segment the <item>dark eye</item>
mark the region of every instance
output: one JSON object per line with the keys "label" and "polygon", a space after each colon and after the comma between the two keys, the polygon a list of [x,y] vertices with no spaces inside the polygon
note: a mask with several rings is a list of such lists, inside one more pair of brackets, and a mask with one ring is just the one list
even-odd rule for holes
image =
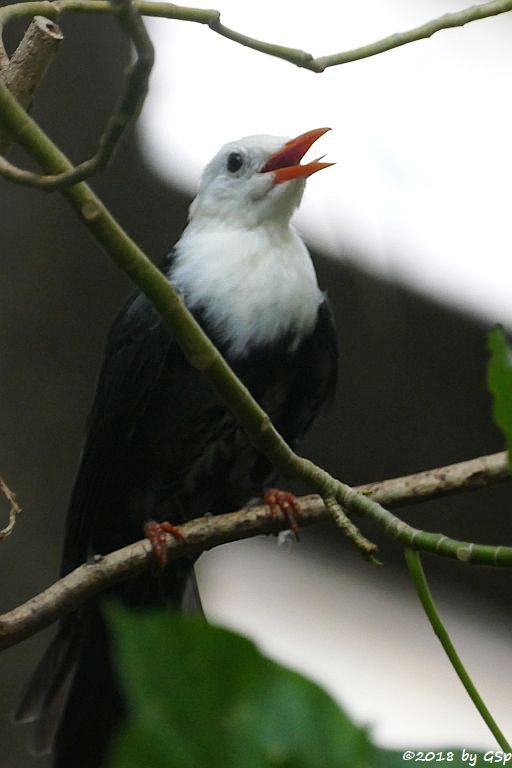
{"label": "dark eye", "polygon": [[244,161],[242,155],[237,152],[233,152],[228,155],[227,161],[227,168],[230,173],[234,173],[239,170],[242,166]]}

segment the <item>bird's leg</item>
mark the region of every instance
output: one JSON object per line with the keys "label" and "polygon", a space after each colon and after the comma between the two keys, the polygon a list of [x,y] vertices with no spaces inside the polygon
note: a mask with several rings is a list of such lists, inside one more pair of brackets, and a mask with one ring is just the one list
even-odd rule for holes
{"label": "bird's leg", "polygon": [[288,522],[290,528],[294,535],[296,540],[300,540],[298,532],[299,528],[299,524],[297,518],[301,516],[300,506],[295,496],[291,493],[275,488],[271,488],[266,491],[263,497],[264,503],[270,507],[271,513],[273,518],[277,518],[280,513],[285,517]]}
{"label": "bird's leg", "polygon": [[167,564],[167,558],[166,535],[170,533],[178,542],[183,542],[184,538],[179,528],[166,521],[160,522],[149,520],[144,527],[144,534],[151,544],[154,555],[162,568],[165,568]]}

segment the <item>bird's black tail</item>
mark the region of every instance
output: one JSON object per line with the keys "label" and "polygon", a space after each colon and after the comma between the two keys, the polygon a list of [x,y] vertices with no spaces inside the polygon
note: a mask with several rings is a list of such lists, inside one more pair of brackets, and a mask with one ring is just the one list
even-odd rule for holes
{"label": "bird's black tail", "polygon": [[28,682],[14,716],[15,722],[36,722],[31,744],[34,754],[55,753],[54,768],[101,768],[111,733],[123,713],[123,706],[109,651],[109,641],[104,619],[97,606],[87,608],[87,613],[72,618],[62,625]]}
{"label": "bird's black tail", "polygon": [[80,649],[64,712],[55,735],[54,747],[55,757],[54,768],[100,768],[103,764],[112,733],[123,713],[124,706],[111,655],[109,637],[102,613],[98,607],[90,608],[83,623]]}
{"label": "bird's black tail", "polygon": [[31,743],[32,751],[36,754],[45,754],[51,752],[60,719],[60,715],[74,674],[78,653],[78,635],[76,621],[65,620],[61,626],[23,689],[19,704],[13,714],[13,722],[18,723],[37,723]]}
{"label": "bird's black tail", "polygon": [[[32,751],[37,754],[54,753],[54,768],[101,768],[107,755],[112,733],[123,716],[124,704],[113,660],[110,640],[101,606],[94,601],[65,620],[27,683],[14,716],[15,722],[34,722],[35,726],[31,743]],[[144,610],[168,607],[191,613],[202,612],[194,574],[190,563],[178,562],[172,564],[166,571],[157,573],[155,579],[145,578],[128,582],[116,588],[116,597],[137,610]],[[160,594],[155,585],[163,581],[164,590]]]}

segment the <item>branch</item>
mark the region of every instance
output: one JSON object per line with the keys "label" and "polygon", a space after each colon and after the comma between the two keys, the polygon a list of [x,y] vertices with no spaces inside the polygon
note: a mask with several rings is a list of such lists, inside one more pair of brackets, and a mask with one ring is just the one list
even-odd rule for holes
{"label": "branch", "polygon": [[[337,66],[373,56],[416,41],[430,37],[437,32],[446,29],[463,26],[468,23],[512,11],[512,0],[495,0],[452,13],[448,13],[410,30],[388,36],[373,43],[346,51],[316,58],[309,52],[264,41],[246,35],[221,24],[219,11],[180,6],[165,2],[149,2],[145,0],[135,0],[134,5],[141,15],[193,22],[209,26],[214,32],[239,44],[265,54],[273,56],[319,74],[329,67]],[[55,18],[62,12],[91,13],[111,13],[112,9],[108,0],[56,0],[52,3],[43,0],[39,2],[27,2],[10,5],[0,9],[0,30],[11,19],[29,15],[42,14]]]}
{"label": "branch", "polygon": [[15,494],[10,489],[1,476],[0,479],[0,492],[3,493],[9,504],[9,522],[4,528],[0,529],[0,541],[11,534],[15,526],[17,517],[21,513],[21,509],[17,503]]}
{"label": "branch", "polygon": [[510,478],[510,472],[508,464],[507,453],[503,451],[498,453],[479,457],[474,459],[379,482],[366,484],[358,487],[358,491],[385,506],[394,508],[413,503],[425,501],[441,496],[445,496],[465,490],[471,490],[498,483]]}
{"label": "branch", "polygon": [[[58,51],[63,36],[58,26],[52,21],[41,16],[35,16],[10,61],[0,38],[0,78],[5,84],[11,93],[25,110],[30,107],[35,90],[43,78],[50,64]],[[4,155],[12,141],[12,135],[0,130],[0,155]]]}
{"label": "branch", "polygon": [[512,2],[508,0],[495,0],[495,1],[469,7],[458,12],[448,13],[410,30],[392,35],[370,44],[347,51],[317,58],[315,62],[315,70],[320,72],[329,67],[335,66],[374,56],[407,44],[429,38],[441,30],[464,26],[468,23],[512,11]]}
{"label": "branch", "polygon": [[[143,540],[81,566],[32,599],[0,617],[0,650],[16,644],[44,628],[70,611],[75,610],[87,599],[118,582],[136,575],[153,564],[152,552],[148,540]],[[444,494],[493,484],[509,477],[505,452],[421,473],[360,487],[361,492],[371,494],[374,500],[384,496],[396,505],[421,501]],[[275,533],[287,529],[288,521],[283,518],[275,518],[267,506],[258,506],[223,515],[196,519],[179,527],[184,541],[178,541],[171,536],[167,537],[168,561],[213,548],[218,545],[263,534]],[[332,518],[319,496],[310,495],[300,498],[301,517],[300,522],[303,528]],[[499,548],[508,550],[508,565],[512,564],[512,548]],[[470,481],[478,472],[478,483]]]}

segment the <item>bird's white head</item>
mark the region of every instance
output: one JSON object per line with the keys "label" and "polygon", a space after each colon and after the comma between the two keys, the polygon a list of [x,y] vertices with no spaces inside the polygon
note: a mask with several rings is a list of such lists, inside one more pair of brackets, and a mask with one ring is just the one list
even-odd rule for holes
{"label": "bird's white head", "polygon": [[213,220],[221,221],[226,226],[252,228],[268,222],[287,222],[301,201],[307,177],[321,169],[329,167],[332,163],[321,162],[321,158],[303,165],[300,162],[312,144],[326,132],[329,128],[321,128],[307,132],[293,139],[264,135],[250,136],[224,145],[206,167],[202,176],[199,192],[190,208],[190,220],[196,225],[200,224],[211,225]]}
{"label": "bird's white head", "polygon": [[300,161],[314,142],[329,129],[322,128],[311,131],[291,140],[270,136],[252,136],[225,145],[205,168],[198,195],[191,205],[189,223],[176,246],[169,277],[180,292],[189,310],[201,310],[210,335],[223,345],[229,354],[241,357],[255,347],[275,343],[278,339],[287,338],[292,349],[314,326],[322,298],[310,256],[303,242],[290,224],[291,215],[300,202],[307,177],[329,165],[320,159],[301,165]]}

